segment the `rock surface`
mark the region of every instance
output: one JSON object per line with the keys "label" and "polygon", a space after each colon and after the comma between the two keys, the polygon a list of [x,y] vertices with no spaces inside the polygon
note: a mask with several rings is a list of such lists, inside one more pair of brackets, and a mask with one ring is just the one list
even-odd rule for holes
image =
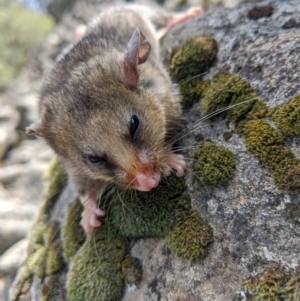
{"label": "rock surface", "polygon": [[[198,184],[193,176],[191,159],[186,178],[189,193],[192,199],[192,206],[207,220],[214,230],[214,243],[210,246],[208,255],[199,261],[191,262],[176,257],[165,245],[165,241],[161,239],[140,239],[131,243],[131,254],[142,262],[143,270],[142,282],[137,286],[127,286],[123,300],[179,300],[232,300],[236,297],[245,300],[247,293],[243,287],[243,281],[274,262],[293,272],[299,272],[300,234],[300,199],[298,193],[279,190],[274,184],[271,174],[246,147],[244,139],[235,132],[235,125],[221,118],[204,121],[195,131],[183,139],[183,145],[187,148],[186,157],[192,159],[194,147],[198,145],[197,139],[199,135],[229,149],[235,155],[236,167],[234,177],[226,187],[217,187]],[[259,97],[271,108],[287,101],[299,92],[300,84],[300,75],[296,66],[300,66],[300,36],[299,21],[300,1],[272,3],[273,13],[268,17],[263,17],[256,20],[248,18],[248,12],[255,4],[247,4],[231,10],[220,8],[208,11],[202,16],[170,31],[162,41],[162,56],[167,58],[172,50],[188,38],[197,35],[211,36],[217,41],[219,50],[216,63],[203,78],[208,80],[220,70],[238,74],[249,82]],[[12,150],[6,157],[7,162],[0,168],[1,190],[1,209],[0,217],[1,223],[10,218],[12,228],[6,227],[2,231],[12,231],[16,237],[0,250],[0,254],[10,245],[25,236],[27,230],[38,203],[42,200],[41,185],[37,186],[32,183],[41,182],[41,173],[52,154],[47,147],[36,141],[25,141],[19,150]],[[24,80],[13,94],[13,105],[19,109],[7,121],[17,134],[20,123],[25,126],[35,118],[31,110],[36,104],[41,75],[45,73],[64,47],[74,41],[73,30],[75,26],[92,18],[101,7],[101,4],[91,0],[88,4],[78,1],[69,14],[64,15],[60,24],[42,47],[36,61],[20,77],[20,81]],[[186,127],[200,118],[199,104],[195,103],[183,116]],[[291,147],[296,158],[300,159],[299,152],[300,141],[298,137],[290,137],[284,141],[285,146]],[[66,203],[59,202],[51,218],[62,221]],[[38,296],[40,285],[39,280],[36,276],[31,290]],[[17,192],[12,189],[19,181],[23,183],[23,189]],[[13,207],[19,207],[18,217],[11,211]],[[8,143],[9,147],[15,143],[12,134]],[[60,281],[65,277],[66,269],[64,269]],[[15,172],[19,166],[23,172]],[[17,300],[25,300],[21,294]],[[19,289],[17,280],[14,289]],[[48,300],[63,300],[53,297]],[[0,288],[5,286],[2,280]],[[26,86],[29,80],[33,83]],[[27,156],[32,152],[35,156]],[[27,178],[29,171],[32,176]]]}

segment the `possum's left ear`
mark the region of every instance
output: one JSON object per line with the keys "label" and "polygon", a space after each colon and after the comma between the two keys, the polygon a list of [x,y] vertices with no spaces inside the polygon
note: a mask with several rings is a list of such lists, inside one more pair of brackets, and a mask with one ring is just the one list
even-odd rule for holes
{"label": "possum's left ear", "polygon": [[123,71],[121,76],[121,80],[126,86],[130,88],[134,88],[137,84],[139,79],[138,66],[139,64],[143,64],[148,58],[150,54],[151,50],[151,45],[146,39],[143,33],[137,28],[136,29],[127,45],[127,47],[123,55],[122,62]]}
{"label": "possum's left ear", "polygon": [[37,122],[30,125],[31,126],[26,127],[26,134],[31,135],[35,135],[41,137],[43,137],[42,129],[42,125],[40,121],[37,121]]}

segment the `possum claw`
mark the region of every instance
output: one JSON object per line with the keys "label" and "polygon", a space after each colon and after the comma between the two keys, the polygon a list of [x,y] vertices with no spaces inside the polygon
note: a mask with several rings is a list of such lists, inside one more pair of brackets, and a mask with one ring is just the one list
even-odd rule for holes
{"label": "possum claw", "polygon": [[171,153],[167,155],[164,164],[163,173],[165,176],[169,176],[171,172],[171,168],[172,169],[176,170],[176,175],[177,177],[181,177],[184,175],[186,167],[186,163],[183,156],[179,154]]}
{"label": "possum claw", "polygon": [[101,226],[101,222],[96,218],[99,216],[105,216],[105,211],[104,211],[99,208],[98,207],[95,193],[90,193],[90,192],[84,194],[80,196],[81,201],[84,207],[84,209],[81,216],[81,221],[80,223],[86,233],[92,233],[94,229],[94,228],[99,227]]}

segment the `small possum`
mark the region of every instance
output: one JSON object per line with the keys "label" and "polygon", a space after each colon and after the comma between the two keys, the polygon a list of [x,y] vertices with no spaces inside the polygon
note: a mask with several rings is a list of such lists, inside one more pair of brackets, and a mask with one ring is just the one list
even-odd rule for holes
{"label": "small possum", "polygon": [[[88,234],[102,223],[96,218],[106,213],[97,206],[97,199],[106,188],[108,184],[112,183],[124,188],[136,189],[142,191],[149,191],[158,186],[162,174],[168,177],[173,169],[178,177],[183,176],[187,165],[182,155],[174,153],[168,140],[175,135],[180,123],[181,113],[179,92],[159,60],[158,40],[170,28],[200,14],[201,9],[194,8],[183,14],[174,15],[144,7],[131,5],[122,7],[113,7],[103,11],[83,32],[79,40],[56,64],[43,84],[40,96],[39,109],[40,120],[26,128],[27,134],[33,134],[44,138],[60,158],[77,190],[84,208],[81,224]],[[161,26],[161,30],[156,31],[154,24]]]}

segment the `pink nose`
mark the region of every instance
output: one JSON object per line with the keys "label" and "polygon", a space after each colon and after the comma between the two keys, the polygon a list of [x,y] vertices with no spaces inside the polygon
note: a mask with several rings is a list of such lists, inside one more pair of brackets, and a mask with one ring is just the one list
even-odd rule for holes
{"label": "pink nose", "polygon": [[158,186],[160,180],[160,176],[152,172],[150,173],[145,173],[147,174],[142,173],[138,173],[136,177],[136,180],[137,184],[136,189],[140,190],[141,191],[149,191],[154,188]]}

